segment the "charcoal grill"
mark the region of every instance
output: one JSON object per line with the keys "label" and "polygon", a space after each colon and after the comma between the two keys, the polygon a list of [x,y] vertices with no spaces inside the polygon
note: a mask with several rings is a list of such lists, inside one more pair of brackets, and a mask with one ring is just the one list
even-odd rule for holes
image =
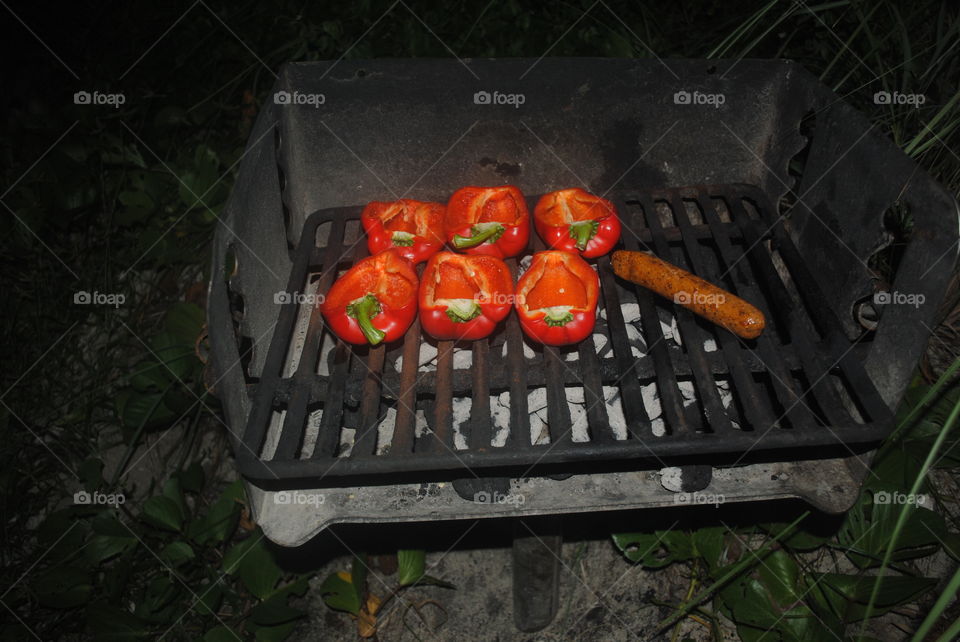
{"label": "charcoal grill", "polygon": [[[215,390],[224,404],[239,469],[248,481],[255,516],[270,540],[295,547],[336,522],[391,522],[557,514],[674,505],[678,491],[704,490],[738,502],[799,496],[822,510],[841,513],[855,500],[873,446],[891,430],[891,417],[925,344],[956,259],[958,213],[956,201],[844,101],[789,61],[681,61],[547,58],[540,60],[416,60],[344,61],[286,65],[257,120],[216,240],[208,310]],[[514,315],[490,339],[463,346],[425,340],[415,325],[396,345],[356,348],[337,343],[325,331],[311,299],[327,291],[335,275],[367,253],[356,221],[365,202],[402,197],[443,201],[460,185],[515,184],[529,196],[578,185],[615,201],[624,223],[623,248],[647,248],[760,306],[770,325],[758,341],[742,342],[667,301],[614,277],[607,259],[598,260],[603,314],[594,337],[572,349],[527,345]],[[908,213],[909,243],[890,253],[892,211]],[[324,501],[299,504],[278,500],[286,490],[322,493]],[[911,296],[912,304],[879,305],[878,290]],[[482,502],[493,492],[523,496],[523,502]],[[723,94],[724,101],[682,100],[698,94]],[[422,365],[421,351],[437,353],[435,364]],[[492,98],[521,94],[523,101]]]}

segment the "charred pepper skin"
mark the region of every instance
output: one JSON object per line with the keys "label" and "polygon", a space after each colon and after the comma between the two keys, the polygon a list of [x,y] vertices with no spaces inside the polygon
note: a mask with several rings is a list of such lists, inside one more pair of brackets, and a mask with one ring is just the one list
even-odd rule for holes
{"label": "charred pepper skin", "polygon": [[416,318],[418,279],[412,264],[394,248],[360,260],[336,281],[325,296],[320,308],[328,327],[339,337],[348,343],[377,345],[384,342],[388,343],[401,338]]}
{"label": "charred pepper skin", "polygon": [[619,241],[622,227],[613,203],[579,188],[572,188],[549,193],[540,198],[534,210],[534,226],[548,248],[578,253],[585,258],[595,258],[609,253]]}
{"label": "charred pepper skin", "polygon": [[395,247],[401,255],[415,264],[421,263],[443,248],[444,240],[444,220],[446,208],[442,203],[426,202],[409,199],[401,199],[391,202],[373,201],[366,206],[361,215],[361,224],[367,236],[367,246],[371,255]]}
{"label": "charred pepper skin", "polygon": [[501,259],[484,255],[465,255],[448,252],[441,252],[430,258],[422,274],[419,293],[420,322],[424,331],[439,340],[477,340],[490,335],[498,323],[508,315],[512,307],[514,288],[509,269]]}
{"label": "charred pepper skin", "polygon": [[592,267],[576,253],[553,250],[535,253],[530,266],[517,283],[515,305],[522,329],[530,339],[548,345],[559,346],[577,343],[591,334],[594,328],[599,291],[599,277]]}
{"label": "charred pepper skin", "polygon": [[469,254],[484,254],[502,259],[515,256],[526,250],[530,232],[530,217],[524,196],[518,188],[508,185],[495,187],[465,187],[456,191],[448,201],[445,221],[446,239],[451,248]]}

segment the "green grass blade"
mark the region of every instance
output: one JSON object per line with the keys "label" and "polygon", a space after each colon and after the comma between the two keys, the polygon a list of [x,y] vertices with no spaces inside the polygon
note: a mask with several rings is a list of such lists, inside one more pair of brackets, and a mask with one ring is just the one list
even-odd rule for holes
{"label": "green grass blade", "polygon": [[939,122],[949,114],[960,99],[960,91],[958,91],[938,112],[923,128],[904,149],[905,154],[912,155],[917,146],[926,138],[927,133],[933,134],[935,138],[942,138],[942,132],[939,136],[934,133],[934,129]]}
{"label": "green grass blade", "polygon": [[[891,561],[896,545],[907,519],[908,511],[919,509],[909,504],[903,504],[895,526],[886,549],[883,561],[873,587],[864,615],[863,621],[867,622],[872,615],[873,611],[885,573]],[[943,427],[931,448],[908,494],[916,495],[928,473],[930,469],[936,461],[936,457],[953,428],[960,413],[960,401],[958,401],[950,413]],[[862,627],[857,641],[862,641],[864,629]]]}
{"label": "green grass blade", "polygon": [[933,606],[913,636],[910,642],[922,642],[926,639],[927,635],[942,613],[960,590],[960,568],[958,568],[945,589]]}

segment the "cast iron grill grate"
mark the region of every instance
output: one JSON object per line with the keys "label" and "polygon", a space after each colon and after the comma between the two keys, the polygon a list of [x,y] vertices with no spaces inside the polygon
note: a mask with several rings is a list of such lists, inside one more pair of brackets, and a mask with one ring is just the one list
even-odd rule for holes
{"label": "cast iron grill grate", "polygon": [[[358,223],[361,207],[314,212],[305,223],[288,284],[289,302],[282,305],[260,380],[249,387],[251,410],[238,452],[238,468],[248,479],[262,481],[309,479],[335,484],[346,478],[389,476],[465,476],[454,472],[468,467],[476,474],[611,463],[628,460],[681,461],[703,457],[713,463],[778,451],[778,458],[798,458],[833,448],[862,449],[881,440],[891,429],[892,414],[874,387],[813,276],[761,191],[746,185],[722,185],[611,194],[624,224],[623,249],[647,249],[754,303],[767,315],[767,330],[755,341],[743,341],[660,297],[614,276],[607,256],[595,261],[601,280],[601,314],[594,335],[575,347],[549,348],[527,342],[513,313],[490,338],[461,345],[429,339],[415,322],[401,343],[373,347],[344,345],[328,331],[310,295],[325,294],[338,274],[368,253]],[[508,260],[515,277],[523,261]],[[532,231],[532,250],[544,249]],[[319,229],[327,238],[317,243]]]}

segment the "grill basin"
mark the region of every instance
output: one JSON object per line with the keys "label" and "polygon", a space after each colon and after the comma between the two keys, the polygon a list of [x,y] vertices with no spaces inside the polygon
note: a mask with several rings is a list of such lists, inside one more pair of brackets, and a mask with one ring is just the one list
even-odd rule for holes
{"label": "grill basin", "polygon": [[[298,546],[332,523],[462,519],[667,506],[677,501],[654,469],[670,461],[690,463],[727,502],[800,496],[824,511],[842,512],[854,501],[870,455],[861,453],[890,428],[887,409],[897,406],[927,339],[956,258],[958,211],[956,201],[852,107],[799,66],[788,61],[545,59],[537,60],[347,60],[286,65],[272,91],[292,95],[323,94],[325,101],[267,101],[259,114],[216,236],[208,307],[213,385],[221,399],[255,517],[271,541]],[[754,302],[766,311],[771,326],[757,343],[745,346],[684,312],[664,301],[604,274],[604,317],[594,344],[596,358],[549,350],[510,351],[516,327],[471,347],[472,372],[459,367],[463,353],[447,354],[430,373],[393,367],[405,350],[415,354],[414,341],[372,353],[329,347],[304,307],[275,304],[275,294],[303,291],[312,273],[331,279],[325,248],[363,203],[393,196],[442,201],[458,186],[509,183],[530,196],[577,185],[614,199],[643,244]],[[472,503],[443,480],[466,476],[464,460],[487,481],[498,479],[527,498],[524,504]],[[871,257],[891,244],[888,212],[907,213],[912,233],[886,283],[878,283]],[[874,332],[859,323],[857,313],[878,289],[924,298],[923,305],[878,305]],[[280,502],[277,488],[319,489],[325,500],[308,505]],[[683,91],[724,94],[720,106],[676,102]],[[478,102],[474,95],[524,93],[523,105]],[[393,435],[377,419],[402,399],[415,413],[397,412]],[[585,401],[600,389],[605,402],[587,409],[574,403],[581,385]],[[465,397],[471,398],[470,418],[485,416],[484,384],[492,423],[464,417]],[[360,428],[349,456],[340,456],[351,435],[340,427]],[[522,413],[524,388],[543,388]],[[360,236],[352,222],[342,229],[347,246]],[[652,200],[677,201],[670,215]],[[314,420],[323,403],[336,409],[319,420]],[[565,411],[570,412],[571,439],[564,439]],[[725,389],[711,393],[711,380],[725,379]],[[502,398],[516,400],[503,417]],[[303,230],[316,224],[318,241]],[[791,399],[813,387],[792,409]],[[682,184],[706,187],[663,191]],[[662,406],[650,405],[654,387]],[[344,256],[341,269],[360,256]],[[625,233],[624,244],[642,243]]]}

